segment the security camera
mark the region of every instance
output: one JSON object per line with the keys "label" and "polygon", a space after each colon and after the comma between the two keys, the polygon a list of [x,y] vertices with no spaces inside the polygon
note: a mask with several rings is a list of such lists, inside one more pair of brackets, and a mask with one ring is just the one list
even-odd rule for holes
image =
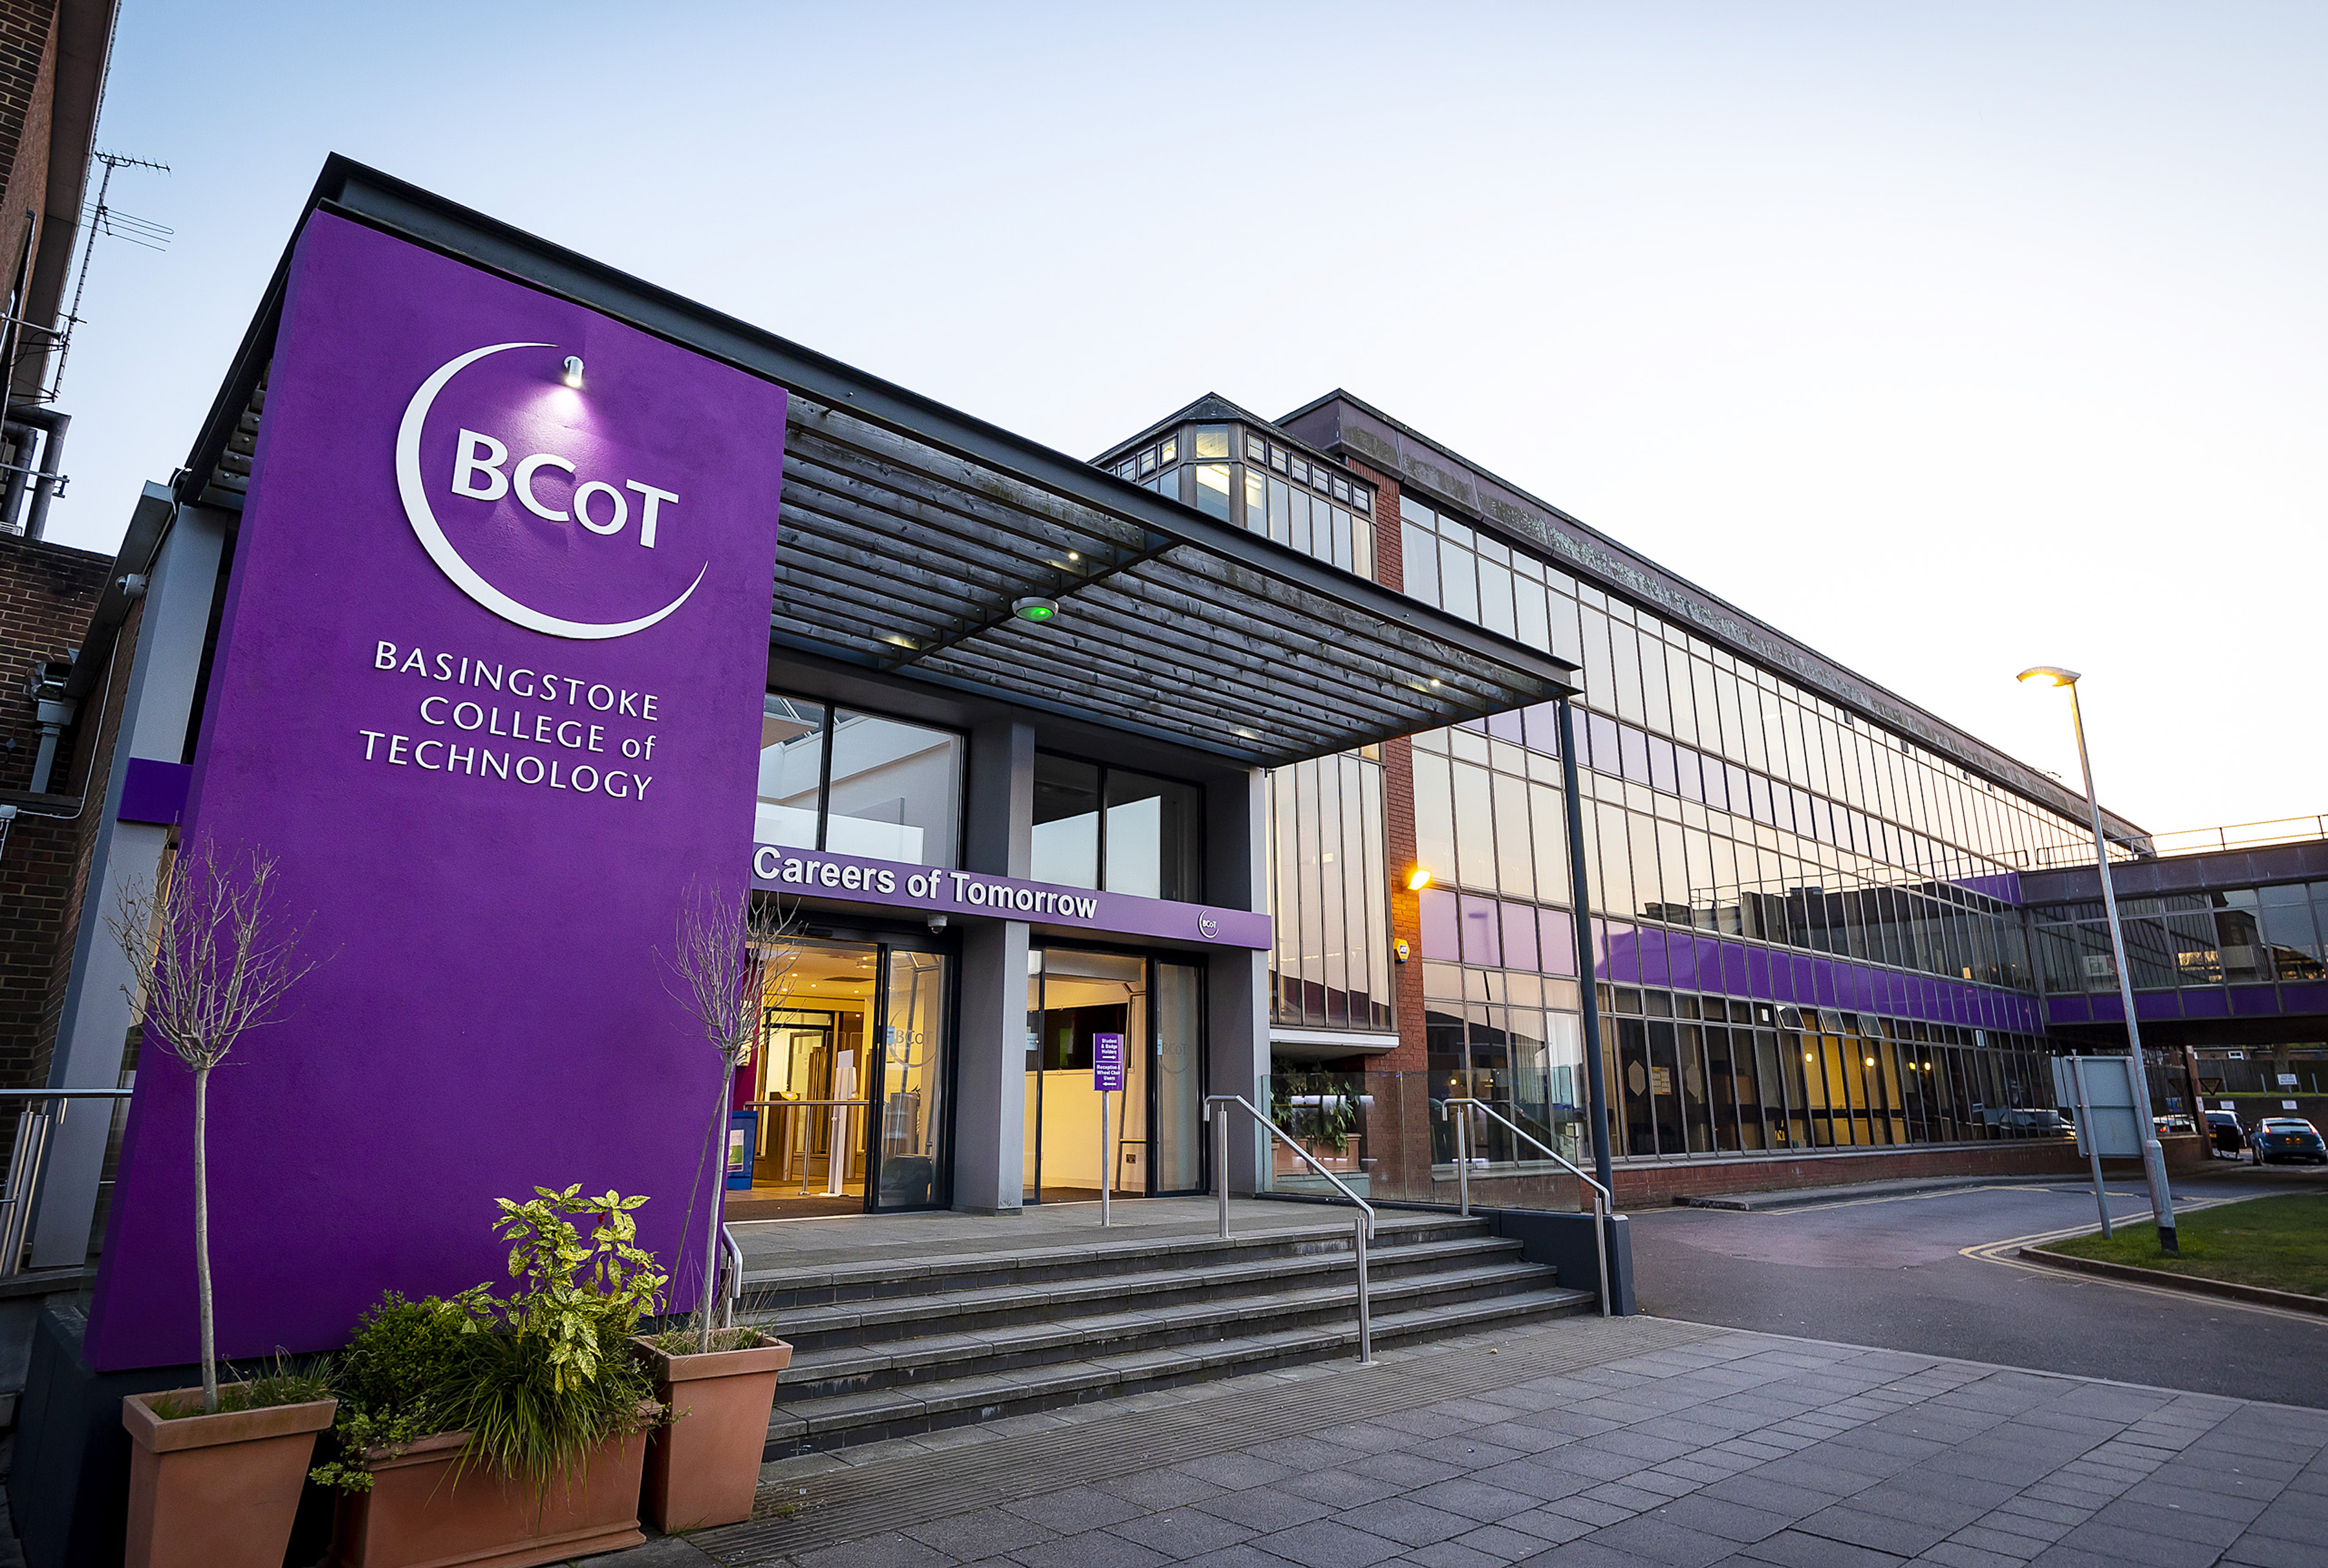
{"label": "security camera", "polygon": [[943,931],[948,924],[948,916],[943,914],[932,914],[927,918],[926,923],[929,930],[934,933]]}

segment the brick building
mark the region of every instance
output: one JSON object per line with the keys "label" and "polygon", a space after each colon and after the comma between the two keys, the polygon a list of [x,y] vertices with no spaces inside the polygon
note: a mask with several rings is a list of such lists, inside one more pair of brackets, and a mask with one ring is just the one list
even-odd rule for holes
{"label": "brick building", "polygon": [[[69,753],[59,765],[58,732],[69,709],[40,690],[54,692],[81,641],[111,563],[106,556],[0,533],[0,1088],[38,1084],[55,1019],[54,958],[67,919],[83,827],[80,781]],[[44,738],[51,755],[42,763]]]}
{"label": "brick building", "polygon": [[72,271],[117,7],[108,0],[0,0],[0,360],[6,399],[0,422],[0,1087],[42,1083],[62,992],[61,946],[74,920],[76,869],[86,848],[82,791],[94,723],[73,727],[77,707],[64,687],[110,571],[111,559],[42,540],[49,501],[62,489],[64,437],[70,420],[50,398],[65,324],[60,320]]}

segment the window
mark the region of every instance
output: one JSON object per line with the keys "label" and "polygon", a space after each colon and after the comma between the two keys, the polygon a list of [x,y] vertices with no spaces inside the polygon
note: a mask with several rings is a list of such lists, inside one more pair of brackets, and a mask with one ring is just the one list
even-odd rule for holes
{"label": "window", "polygon": [[1180,901],[1201,900],[1202,793],[1196,786],[1044,753],[1037,753],[1031,877],[1034,880]]}
{"label": "window", "polygon": [[819,700],[773,693],[765,697],[755,840],[916,865],[952,867],[958,863],[963,742],[952,732],[859,711],[839,709]]}
{"label": "window", "polygon": [[1143,897],[1194,901],[1202,884],[1197,852],[1201,838],[1202,800],[1195,786],[1111,768],[1104,775],[1105,817],[1103,850],[1104,887]]}
{"label": "window", "polygon": [[1038,753],[1036,759],[1030,875],[1033,880],[1075,887],[1099,887],[1099,768],[1093,765]]}

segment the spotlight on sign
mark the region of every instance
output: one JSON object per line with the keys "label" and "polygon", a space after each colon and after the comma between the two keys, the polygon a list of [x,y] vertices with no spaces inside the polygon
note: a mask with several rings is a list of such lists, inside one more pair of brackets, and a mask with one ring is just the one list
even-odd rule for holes
{"label": "spotlight on sign", "polygon": [[584,361],[577,356],[568,356],[563,360],[561,380],[566,386],[579,390],[584,384]]}
{"label": "spotlight on sign", "polygon": [[1057,602],[1052,599],[1037,596],[1028,596],[1017,599],[1012,606],[1012,615],[1022,620],[1037,624],[1049,623],[1056,617],[1059,608]]}

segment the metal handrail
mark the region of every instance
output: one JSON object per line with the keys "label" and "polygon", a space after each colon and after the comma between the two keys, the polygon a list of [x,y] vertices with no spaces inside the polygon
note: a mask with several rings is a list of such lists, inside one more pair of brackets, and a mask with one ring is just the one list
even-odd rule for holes
{"label": "metal handrail", "polygon": [[[878,1108],[872,1098],[845,1100],[753,1100],[743,1103],[743,1108],[810,1109],[825,1108],[873,1111]],[[812,1151],[808,1147],[808,1136],[803,1131],[802,1155],[802,1197],[810,1195],[810,1162]],[[828,1192],[832,1189],[831,1160],[839,1156],[838,1151],[829,1148],[827,1152]]]}
{"label": "metal handrail", "polygon": [[[1481,1101],[1469,1097],[1451,1097],[1434,1103],[1444,1118],[1449,1105],[1465,1105],[1482,1113],[1551,1158],[1574,1176],[1593,1192],[1596,1237],[1600,1248],[1600,1266],[1596,1271],[1599,1279],[1600,1315],[1610,1316],[1609,1218],[1614,1197],[1609,1189],[1556,1150]],[[1461,1214],[1469,1216],[1469,1169],[1468,1117],[1451,1117],[1457,1135],[1457,1160]]]}
{"label": "metal handrail", "polygon": [[1218,1195],[1219,1235],[1223,1240],[1230,1237],[1230,1210],[1227,1172],[1228,1118],[1214,1116],[1215,1104],[1236,1104],[1251,1114],[1258,1125],[1281,1142],[1361,1211],[1354,1225],[1354,1246],[1359,1334],[1360,1365],[1372,1365],[1370,1294],[1368,1280],[1368,1244],[1373,1235],[1376,1215],[1374,1207],[1261,1113],[1250,1101],[1234,1094],[1206,1095],[1203,1103],[1203,1119],[1215,1124],[1216,1136],[1215,1182]]}
{"label": "metal handrail", "polygon": [[132,1097],[132,1089],[66,1090],[38,1088],[0,1090],[0,1098],[41,1102],[64,1102],[52,1113],[42,1104],[28,1103],[19,1119],[5,1190],[0,1188],[0,1278],[20,1273],[30,1230],[31,1208],[42,1172],[45,1156],[74,1099],[120,1101]]}
{"label": "metal handrail", "polygon": [[723,1292],[721,1307],[722,1315],[721,1329],[731,1329],[734,1325],[736,1306],[742,1293],[745,1262],[743,1252],[731,1229],[723,1222],[720,1232],[722,1253],[730,1263],[727,1290]]}

